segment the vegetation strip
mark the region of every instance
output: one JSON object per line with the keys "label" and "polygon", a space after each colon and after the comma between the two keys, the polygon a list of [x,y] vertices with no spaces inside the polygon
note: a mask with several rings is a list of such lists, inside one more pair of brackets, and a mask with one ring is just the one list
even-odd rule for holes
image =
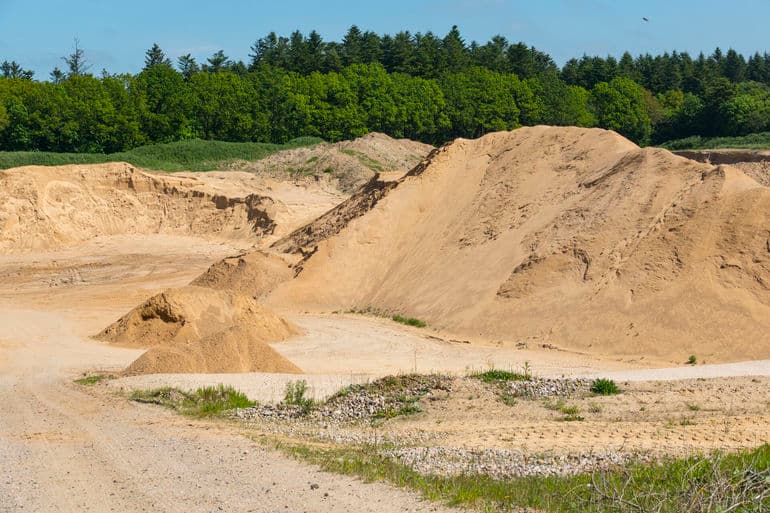
{"label": "vegetation strip", "polygon": [[422,474],[379,453],[371,447],[336,448],[318,447],[283,442],[276,444],[278,448],[304,461],[318,465],[325,470],[358,477],[368,482],[385,481],[417,491],[429,500],[446,502],[450,505],[476,508],[488,512],[546,511],[550,513],[615,513],[631,511],[669,513],[693,513],[720,512],[762,513],[770,508],[770,445],[735,455],[714,454],[683,459],[670,459],[654,464],[631,464],[623,468],[571,476],[533,476],[500,480],[481,475],[436,476]]}
{"label": "vegetation strip", "polygon": [[37,151],[0,152],[0,169],[5,169],[30,165],[44,165],[48,166],[78,164],[91,164],[111,162],[127,162],[138,167],[162,171],[209,171],[225,167],[228,163],[239,160],[252,161],[259,160],[279,151],[314,145],[323,141],[319,138],[302,137],[283,144],[247,143],[195,140],[142,146],[124,152],[112,153],[61,153]]}

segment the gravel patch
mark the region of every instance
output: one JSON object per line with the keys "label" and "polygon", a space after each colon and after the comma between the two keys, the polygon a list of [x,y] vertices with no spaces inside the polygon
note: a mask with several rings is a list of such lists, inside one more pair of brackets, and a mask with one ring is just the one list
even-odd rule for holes
{"label": "gravel patch", "polygon": [[494,449],[472,450],[448,447],[411,447],[391,449],[381,454],[409,467],[422,474],[443,476],[468,475],[485,475],[498,479],[533,476],[564,476],[609,469],[645,459],[642,455],[613,453],[582,455],[528,455],[504,449]]}
{"label": "gravel patch", "polygon": [[283,403],[258,405],[253,407],[234,411],[233,416],[240,419],[288,420],[305,418],[310,421],[324,423],[334,422],[341,423],[380,418],[384,419],[421,412],[418,402],[421,398],[439,391],[449,392],[454,378],[438,375],[407,375],[386,377],[368,384],[355,384],[347,386],[322,403],[304,406]]}
{"label": "gravel patch", "polygon": [[512,396],[530,399],[544,399],[556,397],[565,398],[589,393],[592,380],[583,378],[542,378],[534,377],[528,380],[507,381],[503,386],[504,392]]}

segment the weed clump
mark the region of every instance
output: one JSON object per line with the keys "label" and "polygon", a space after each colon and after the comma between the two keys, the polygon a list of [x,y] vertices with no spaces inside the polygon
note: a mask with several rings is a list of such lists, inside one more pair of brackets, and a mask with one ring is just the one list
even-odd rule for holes
{"label": "weed clump", "polygon": [[593,381],[591,385],[590,390],[593,394],[598,395],[602,395],[604,396],[618,394],[621,392],[619,388],[613,380],[601,378]]}
{"label": "weed clump", "polygon": [[497,369],[489,369],[491,370],[471,374],[471,377],[478,379],[486,383],[496,383],[514,381],[528,381],[531,379],[531,375],[527,373],[522,373]]}
{"label": "weed clump", "polygon": [[305,397],[309,389],[306,380],[300,380],[298,381],[291,381],[287,383],[283,403],[287,405],[299,406],[303,411],[308,412],[314,404],[313,398]]}
{"label": "weed clump", "polygon": [[188,416],[201,417],[207,417],[220,415],[229,410],[245,408],[255,406],[256,402],[249,400],[246,395],[230,386],[219,385],[199,388],[194,392],[188,392],[170,387],[164,387],[150,390],[134,391],[129,399],[133,401],[142,403],[155,404],[176,410]]}
{"label": "weed clump", "polygon": [[113,376],[98,374],[96,375],[93,375],[74,380],[75,384],[90,386],[95,385],[106,379],[111,379]]}
{"label": "weed clump", "polygon": [[416,318],[404,317],[400,315],[394,315],[391,319],[396,322],[406,325],[421,328],[428,326],[426,322]]}

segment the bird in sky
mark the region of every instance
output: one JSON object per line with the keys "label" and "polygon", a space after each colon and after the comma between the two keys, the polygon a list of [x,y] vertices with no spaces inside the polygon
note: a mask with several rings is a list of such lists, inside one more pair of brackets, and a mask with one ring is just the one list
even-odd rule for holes
{"label": "bird in sky", "polygon": [[649,19],[646,17],[642,17],[643,21],[645,22],[649,22]]}

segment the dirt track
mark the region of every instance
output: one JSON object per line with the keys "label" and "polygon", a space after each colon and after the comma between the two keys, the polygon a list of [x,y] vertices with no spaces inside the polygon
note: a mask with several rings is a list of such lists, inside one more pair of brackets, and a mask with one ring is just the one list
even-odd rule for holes
{"label": "dirt track", "polygon": [[[156,288],[183,284],[231,249],[187,238],[164,238],[135,243],[145,256],[114,255],[112,259],[134,262],[128,272],[110,281],[104,274],[90,282],[51,288],[44,277],[24,272],[18,257],[5,259],[2,269],[6,276],[0,295],[0,512],[143,511],[183,512],[200,511],[442,511],[435,506],[422,503],[413,495],[381,485],[366,485],[352,479],[325,474],[255,445],[231,427],[189,421],[153,407],[130,404],[121,398],[91,394],[89,389],[72,384],[79,371],[95,367],[121,369],[142,351],[109,347],[86,338],[134,304],[137,296],[145,296]],[[76,268],[74,253],[52,255],[52,259]],[[115,241],[101,240],[105,248]],[[108,264],[106,255],[99,262]]]}

